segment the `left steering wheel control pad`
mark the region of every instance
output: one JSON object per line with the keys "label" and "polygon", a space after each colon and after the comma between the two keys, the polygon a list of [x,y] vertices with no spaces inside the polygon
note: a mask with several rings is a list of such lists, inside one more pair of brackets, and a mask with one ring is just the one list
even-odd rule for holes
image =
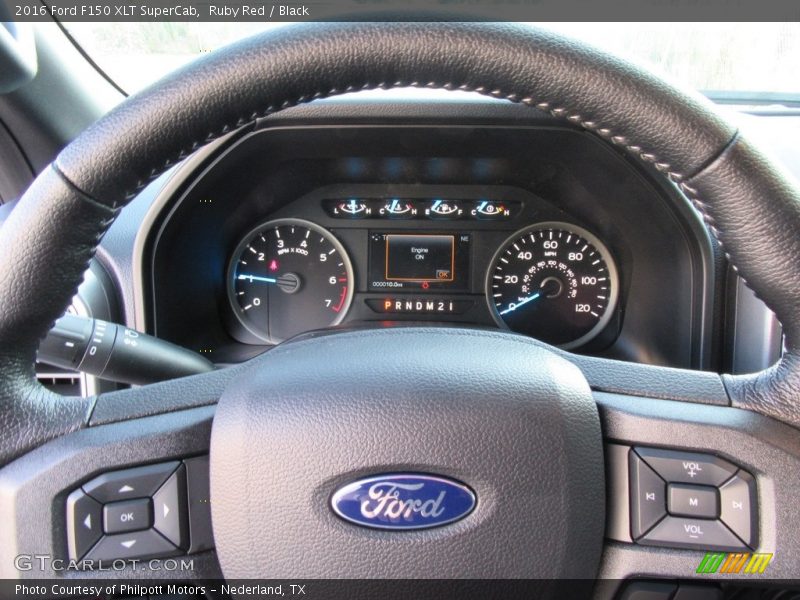
{"label": "left steering wheel control pad", "polygon": [[210,544],[198,544],[199,538],[190,540],[190,521],[192,532],[211,531],[207,509],[204,516],[200,505],[209,503],[207,485],[208,460],[206,456],[181,461],[174,461],[103,473],[72,492],[67,499],[67,536],[69,560],[79,562],[83,568],[91,569],[113,561],[171,556],[208,548]]}
{"label": "left steering wheel control pad", "polygon": [[401,328],[328,334],[287,343],[259,357],[221,397],[212,428],[210,470],[215,543],[226,578],[250,577],[256,564],[264,578],[366,578],[379,572],[388,578],[591,578],[596,575],[603,541],[605,498],[602,439],[597,408],[585,379],[575,366],[523,336],[488,331],[434,328]]}

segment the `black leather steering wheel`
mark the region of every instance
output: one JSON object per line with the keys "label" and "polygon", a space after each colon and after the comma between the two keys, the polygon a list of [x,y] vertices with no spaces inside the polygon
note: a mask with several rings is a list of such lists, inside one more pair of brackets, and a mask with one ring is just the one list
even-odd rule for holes
{"label": "black leather steering wheel", "polygon": [[[421,577],[594,577],[601,557],[604,520],[597,506],[576,496],[603,497],[602,437],[595,399],[569,356],[508,333],[423,329],[337,334],[286,344],[243,367],[112,394],[106,399],[63,399],[36,383],[33,367],[38,343],[68,304],[100,239],[123,206],[155,177],[209,141],[284,108],[351,91],[408,86],[472,91],[552,113],[626,150],[673,182],[694,204],[740,274],[777,315],[786,336],[785,353],[777,365],[754,376],[722,376],[727,403],[799,428],[800,420],[800,191],[700,97],[677,90],[643,71],[553,34],[508,24],[395,23],[298,25],[248,39],[200,59],[119,105],[70,144],[28,190],[0,233],[4,259],[0,265],[0,464],[22,461],[60,438],[81,441],[81,430],[114,422],[121,406],[140,406],[139,417],[220,401],[211,442],[212,491],[215,533],[224,574],[240,577],[262,574],[253,564],[273,575]],[[475,487],[483,503],[474,517],[438,531],[407,535],[398,542],[330,519],[326,496],[341,478],[386,470],[443,470]],[[650,395],[708,402],[704,390],[720,385],[717,376],[596,361],[576,363],[618,378],[604,389],[626,393],[627,377],[675,382],[681,392],[655,391]],[[520,490],[541,487],[548,474],[539,466],[520,467],[526,456],[548,457],[559,478],[547,480],[554,490],[552,507],[533,506]],[[294,540],[283,550],[255,548],[257,537],[292,530]],[[432,355],[441,356],[460,376],[443,379],[427,372],[424,360]],[[513,351],[517,361],[495,365],[493,391],[476,357],[494,362]],[[387,350],[419,378],[409,379],[397,370],[397,361],[357,366]],[[536,555],[545,544],[554,555],[547,569],[520,558]],[[673,403],[666,403],[665,429],[684,424]],[[625,425],[603,419],[605,436],[624,436]],[[358,365],[343,378],[333,367],[338,356]],[[730,418],[732,408],[703,408],[728,412],[697,414],[712,426],[715,413]],[[350,548],[332,558],[326,547],[339,542]],[[137,457],[121,453],[114,460],[127,465]],[[177,447],[166,443],[164,457],[173,457]],[[240,501],[251,507],[245,515],[235,508]],[[152,447],[143,462],[157,458]],[[291,504],[300,494],[302,510]],[[390,403],[391,392],[405,401]]]}

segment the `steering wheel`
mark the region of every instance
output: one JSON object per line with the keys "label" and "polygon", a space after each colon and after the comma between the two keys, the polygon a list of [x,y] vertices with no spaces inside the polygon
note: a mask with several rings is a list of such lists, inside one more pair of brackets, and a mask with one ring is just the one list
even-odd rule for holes
{"label": "steering wheel", "polygon": [[[0,234],[0,431],[0,489],[4,529],[0,571],[6,577],[58,575],[52,570],[22,573],[11,569],[12,557],[26,552],[64,556],[64,502],[67,494],[100,472],[209,453],[215,551],[225,577],[544,578],[620,578],[633,575],[692,577],[702,552],[669,550],[629,543],[612,533],[628,505],[626,468],[611,476],[609,446],[661,446],[719,455],[756,476],[759,533],[752,548],[777,554],[768,575],[786,578],[800,559],[798,520],[790,517],[800,485],[800,284],[800,195],[796,186],[697,95],[683,92],[628,64],[551,33],[505,24],[408,23],[378,24],[298,25],[253,37],[204,57],[125,101],[80,135],[29,188]],[[33,368],[38,342],[66,308],[103,234],[127,202],[158,175],[211,140],[288,107],[347,92],[404,86],[471,91],[552,113],[621,148],[659,172],[691,200],[744,279],[777,315],[785,334],[785,352],[777,365],[753,376],[725,376],[578,357],[520,336],[495,331],[418,327],[333,333],[285,343],[242,366],[85,399],[60,398],[37,384]],[[428,473],[466,484],[478,502],[467,517],[442,527],[401,532],[360,527],[336,517],[330,506],[331,494],[350,482],[381,473]],[[213,552],[196,562],[196,573],[153,573],[159,577],[196,577],[216,574]],[[130,576],[126,569],[102,576]]]}

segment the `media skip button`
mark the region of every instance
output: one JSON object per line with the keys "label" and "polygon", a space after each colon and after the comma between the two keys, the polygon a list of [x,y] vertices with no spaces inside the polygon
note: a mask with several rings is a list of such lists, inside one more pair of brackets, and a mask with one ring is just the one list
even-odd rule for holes
{"label": "media skip button", "polygon": [[756,515],[755,510],[756,500],[755,479],[747,473],[741,470],[720,489],[721,511],[721,518],[727,526],[745,542],[752,547],[756,547],[757,534]]}

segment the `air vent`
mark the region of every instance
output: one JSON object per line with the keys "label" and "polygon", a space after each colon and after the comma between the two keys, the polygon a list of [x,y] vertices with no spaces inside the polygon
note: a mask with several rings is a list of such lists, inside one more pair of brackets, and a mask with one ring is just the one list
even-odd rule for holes
{"label": "air vent", "polygon": [[46,388],[54,392],[64,396],[85,396],[89,395],[86,377],[80,373],[63,370],[48,365],[36,364],[36,376],[38,381]]}

